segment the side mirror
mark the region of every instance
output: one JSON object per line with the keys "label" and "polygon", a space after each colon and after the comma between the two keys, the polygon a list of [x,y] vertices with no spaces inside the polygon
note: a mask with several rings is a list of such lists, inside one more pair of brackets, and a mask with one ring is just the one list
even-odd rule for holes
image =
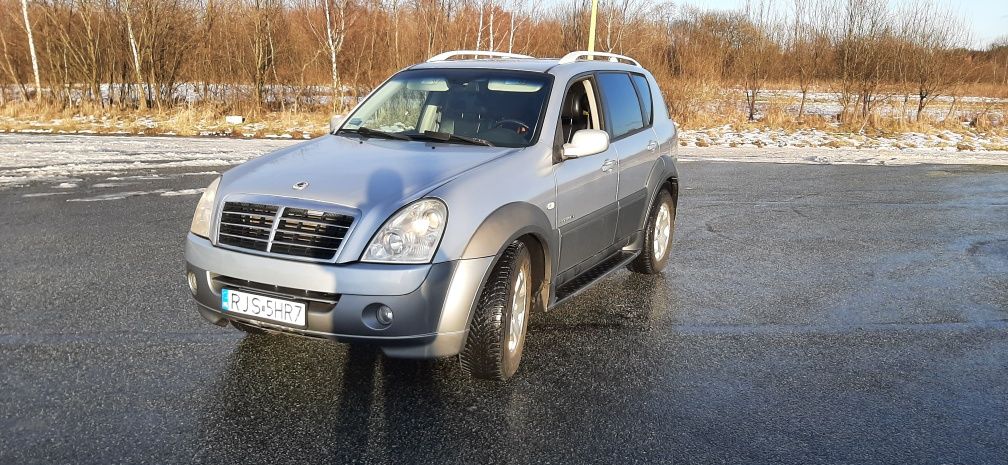
{"label": "side mirror", "polygon": [[329,132],[332,133],[336,131],[340,125],[343,120],[343,116],[339,115],[334,115],[330,117],[329,126]]}
{"label": "side mirror", "polygon": [[564,159],[584,157],[600,153],[606,151],[609,146],[609,136],[606,131],[594,129],[584,129],[576,131],[573,135],[572,141],[563,145],[562,155]]}

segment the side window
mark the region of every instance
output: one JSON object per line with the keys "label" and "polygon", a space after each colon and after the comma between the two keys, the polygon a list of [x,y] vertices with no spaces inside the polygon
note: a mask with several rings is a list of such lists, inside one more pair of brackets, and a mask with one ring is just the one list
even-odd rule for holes
{"label": "side window", "polygon": [[624,73],[600,73],[597,77],[601,91],[603,104],[608,116],[607,125],[612,137],[616,138],[639,129],[644,126],[640,104],[637,93],[628,75]]}
{"label": "side window", "polygon": [[632,79],[640,98],[641,107],[644,119],[644,126],[650,126],[653,122],[653,102],[650,87],[646,77],[638,74],[631,74]]}
{"label": "side window", "polygon": [[599,129],[601,124],[591,79],[584,79],[572,85],[565,96],[561,110],[559,130],[563,143],[570,143],[574,133],[583,129]]}

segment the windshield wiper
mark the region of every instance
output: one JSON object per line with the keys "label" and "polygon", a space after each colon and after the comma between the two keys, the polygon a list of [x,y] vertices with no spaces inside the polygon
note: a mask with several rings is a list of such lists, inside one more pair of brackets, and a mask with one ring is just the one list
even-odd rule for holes
{"label": "windshield wiper", "polygon": [[409,141],[413,139],[409,136],[404,134],[387,132],[369,128],[362,126],[354,130],[346,129],[342,129],[338,132],[356,133],[366,138],[373,137],[379,137],[398,140]]}
{"label": "windshield wiper", "polygon": [[463,136],[444,132],[432,131],[424,131],[424,132],[411,136],[415,140],[421,139],[442,142],[461,142],[474,145],[480,145],[493,147],[494,145],[489,141],[482,139]]}

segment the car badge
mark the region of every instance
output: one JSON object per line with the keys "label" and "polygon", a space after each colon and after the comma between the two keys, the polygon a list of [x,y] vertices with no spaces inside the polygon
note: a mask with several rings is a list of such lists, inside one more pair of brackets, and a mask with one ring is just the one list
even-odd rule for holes
{"label": "car badge", "polygon": [[307,181],[302,181],[295,183],[292,187],[293,189],[298,190],[302,190],[306,188],[309,184]]}

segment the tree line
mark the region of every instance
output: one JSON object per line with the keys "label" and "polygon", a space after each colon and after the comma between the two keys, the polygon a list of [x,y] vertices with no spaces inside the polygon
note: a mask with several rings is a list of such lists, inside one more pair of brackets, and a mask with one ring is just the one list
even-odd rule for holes
{"label": "tree line", "polygon": [[[583,0],[545,4],[531,0],[0,0],[0,102],[39,101],[63,107],[161,109],[200,103],[230,110],[343,110],[392,73],[445,50],[470,49],[508,51],[548,57],[586,48],[591,2]],[[600,0],[595,49],[631,55],[655,74],[675,116],[683,119],[709,109],[705,97],[718,90],[735,89],[742,98],[748,119],[758,119],[757,101],[769,85],[792,87],[801,93],[797,120],[805,117],[806,100],[813,89],[833,92],[843,109],[839,118],[866,121],[881,101],[903,100],[909,117],[919,117],[937,96],[959,96],[967,88],[1008,92],[1008,39],[978,49],[973,46],[968,23],[940,0],[907,0],[893,4],[886,0],[749,0],[733,11],[708,10],[643,0]]]}

